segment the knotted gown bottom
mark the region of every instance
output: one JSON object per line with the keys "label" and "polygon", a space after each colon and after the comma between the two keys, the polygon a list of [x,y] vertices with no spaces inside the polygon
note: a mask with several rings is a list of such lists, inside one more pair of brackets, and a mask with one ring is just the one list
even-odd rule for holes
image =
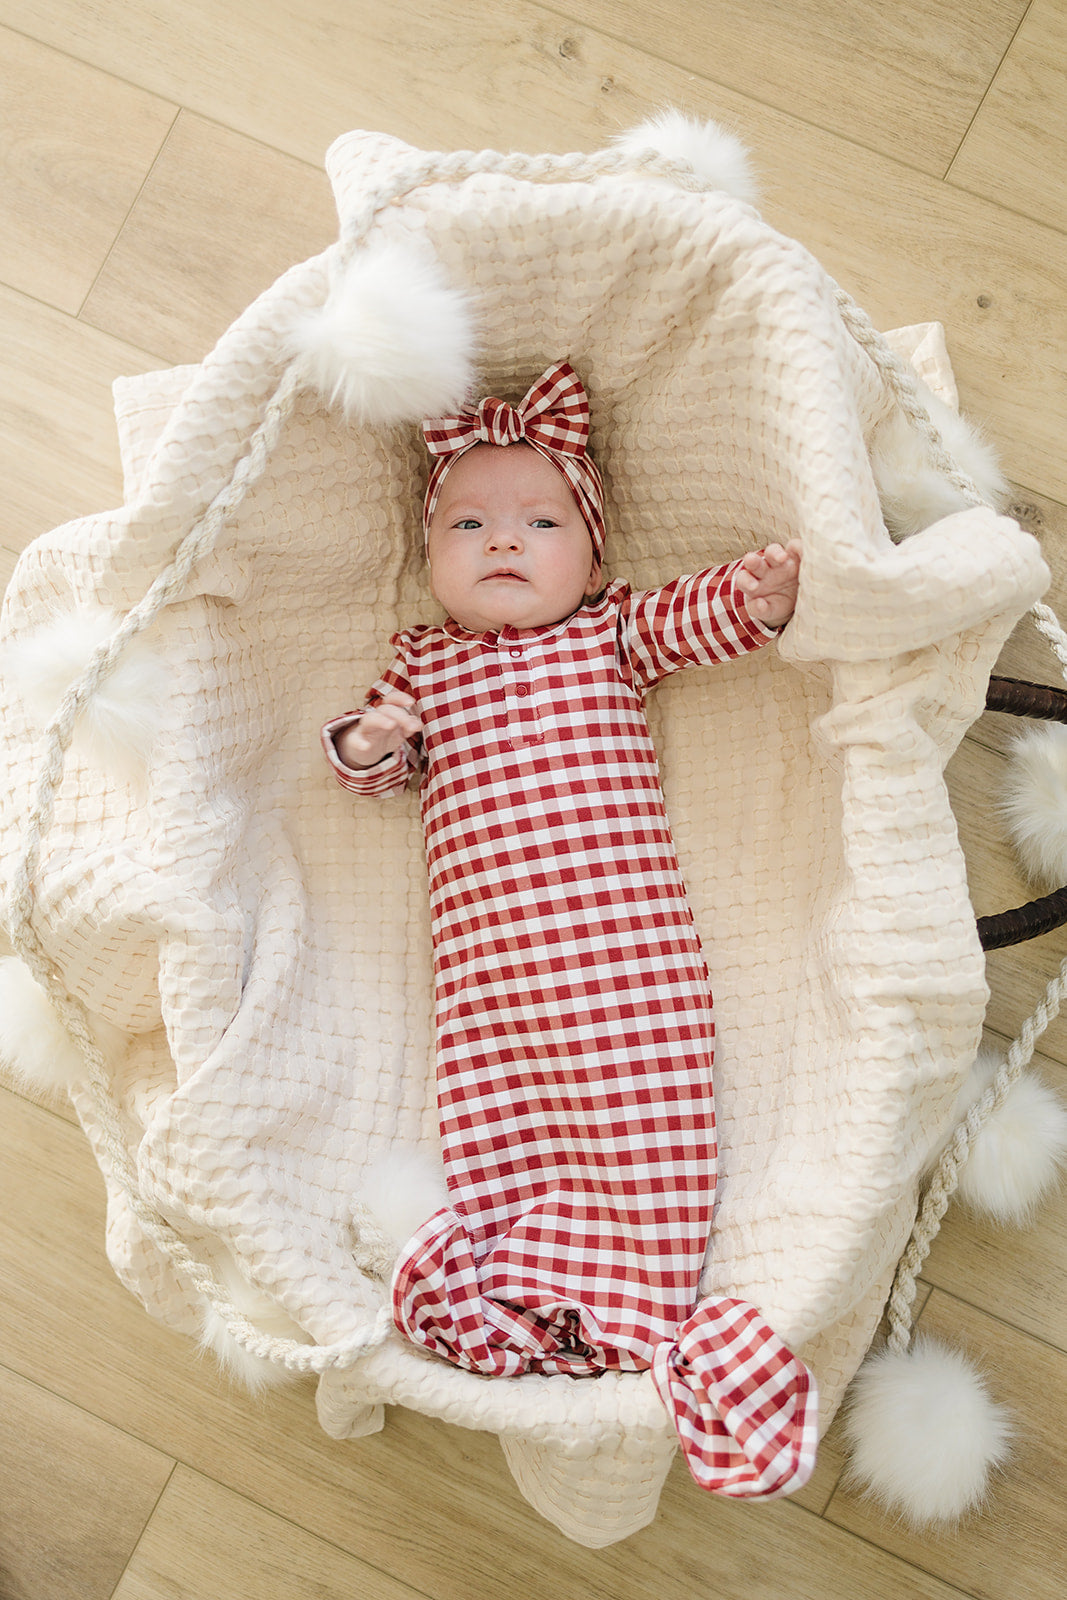
{"label": "knotted gown bottom", "polygon": [[[767,641],[732,592],[731,566],[635,596],[621,583],[559,625],[475,635],[452,623],[397,635],[398,658],[371,692],[368,704],[396,689],[416,696],[423,742],[361,774],[336,770],[346,788],[389,794],[425,759],[421,794],[433,920],[439,1121],[450,1202],[409,1241],[393,1274],[393,1319],[410,1340],[472,1371],[505,1377],[528,1371],[577,1375],[650,1369],[697,1482],[730,1495],[777,1495],[800,1488],[814,1464],[817,1403],[813,1380],[751,1304],[719,1298],[695,1304],[712,1219],[716,1155],[712,1078],[714,1031],[710,982],[671,837],[642,700],[646,686],[678,667],[727,660]],[[333,734],[362,713],[351,713],[323,730],[328,755]]]}
{"label": "knotted gown bottom", "polygon": [[[504,1377],[534,1371],[576,1375],[651,1368],[658,1393],[672,1416],[691,1474],[702,1488],[727,1495],[767,1497],[789,1493],[805,1483],[815,1459],[817,1399],[812,1378],[750,1303],[714,1296],[694,1309],[714,1193],[715,1151],[709,1056],[698,1049],[699,1012],[669,1024],[640,1014],[640,1005],[602,1020],[618,1043],[610,1076],[589,1077],[571,1055],[551,1057],[543,1035],[533,1042],[515,1029],[506,1048],[487,1037],[473,1070],[448,1071],[438,1085],[451,1206],[431,1217],[410,1242],[392,1278],[394,1321],[411,1340],[470,1370]],[[559,1013],[560,1027],[572,1038],[582,1012],[596,1004],[581,979],[569,986],[572,1011]],[[644,1071],[641,1040],[652,1043],[652,1072]],[[624,960],[629,941],[622,940],[605,961]],[[462,1022],[469,1043],[472,1018]]]}

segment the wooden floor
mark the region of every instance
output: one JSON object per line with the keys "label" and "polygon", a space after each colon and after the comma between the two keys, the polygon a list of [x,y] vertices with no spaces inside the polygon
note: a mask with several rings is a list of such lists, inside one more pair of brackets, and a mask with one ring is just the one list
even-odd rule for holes
{"label": "wooden floor", "polygon": [[[560,0],[560,4],[345,0],[0,0],[0,325],[1,577],[34,535],[122,495],[109,392],[114,376],[200,358],[236,313],[287,266],[320,250],[336,231],[321,158],[330,140],[352,126],[382,129],[428,148],[593,149],[664,103],[727,122],[753,149],[767,220],[806,243],[883,328],[936,317],[944,321],[965,407],[986,426],[1016,487],[1018,515],[1041,535],[1055,578],[1051,601],[1067,618],[1067,7],[1058,0]],[[653,1528],[600,1554],[566,1543],[518,1497],[495,1440],[393,1411],[383,1435],[342,1446],[319,1433],[308,1389],[258,1404],[231,1392],[181,1339],[150,1321],[115,1281],[103,1257],[103,1185],[72,1116],[3,1091],[0,1230],[0,1600],[388,1600],[558,1593],[584,1600],[949,1600],[1060,1600],[1067,1591],[1067,1196],[1048,1203],[1030,1232],[996,1230],[953,1210],[925,1268],[922,1324],[969,1348],[1019,1419],[1016,1454],[985,1511],[946,1535],[914,1535],[844,1489],[836,1428],[812,1482],[795,1502],[746,1508],[701,1495],[676,1465]],[[979,913],[1027,897],[990,803],[1003,774],[1006,728],[987,715],[949,771]],[[1011,1040],[1067,952],[1065,935],[990,958],[992,1035]],[[1052,657],[1025,626],[1005,653],[1006,670],[1056,681]],[[1041,1070],[1067,1094],[1067,1021],[1056,1020],[1041,1042]]]}

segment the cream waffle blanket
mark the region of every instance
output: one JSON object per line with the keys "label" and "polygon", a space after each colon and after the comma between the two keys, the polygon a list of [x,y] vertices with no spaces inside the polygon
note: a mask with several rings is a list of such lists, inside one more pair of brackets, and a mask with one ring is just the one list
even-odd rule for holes
{"label": "cream waffle blanket", "polygon": [[[5,603],[3,637],[20,641],[76,610],[126,615],[170,571],[129,654],[136,684],[156,684],[147,768],[121,776],[76,736],[50,806],[34,808],[44,744],[32,696],[4,686],[3,862],[10,889],[32,843],[32,932],[59,989],[84,1003],[104,1057],[73,1095],[110,1185],[108,1252],[118,1274],[156,1317],[196,1335],[204,1322],[204,1283],[172,1241],[209,1269],[259,1330],[304,1341],[325,1428],[339,1438],[378,1427],[386,1400],[500,1435],[522,1491],[573,1538],[605,1544],[649,1520],[675,1445],[647,1374],[485,1380],[427,1358],[384,1329],[382,1284],[357,1263],[352,1209],[368,1166],[389,1148],[435,1145],[429,922],[416,796],[353,808],[320,757],[318,727],[377,675],[390,632],[439,615],[425,585],[419,512],[424,470],[414,395],[405,421],[361,423],[299,383],[271,414],[301,316],[321,305],[343,269],[341,245],[290,272],[249,309],[202,364],[117,385],[127,504],[58,529],[26,550]],[[704,1288],[752,1301],[816,1372],[828,1422],[873,1333],[914,1214],[918,1175],[978,1044],[987,991],[943,766],[983,703],[988,674],[1007,633],[1048,581],[1034,541],[989,508],[962,509],[898,544],[887,535],[869,457],[896,404],[819,265],[737,200],[621,162],[428,158],[380,135],[350,134],[329,153],[348,260],[386,240],[471,297],[478,390],[516,399],[551,359],[569,358],[592,398],[592,448],[608,483],[607,574],[644,588],[772,541],[804,540],[803,591],[781,643],[722,672],[682,674],[658,688],[651,705],[668,809],[716,994],[721,1180]],[[186,574],[170,566],[214,497],[238,484],[228,510]]]}

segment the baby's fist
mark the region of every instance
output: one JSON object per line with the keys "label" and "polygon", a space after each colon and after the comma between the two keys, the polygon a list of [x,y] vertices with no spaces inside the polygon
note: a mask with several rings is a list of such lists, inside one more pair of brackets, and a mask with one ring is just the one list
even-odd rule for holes
{"label": "baby's fist", "polygon": [[793,616],[798,590],[802,548],[799,541],[791,541],[787,547],[774,543],[762,551],[752,552],[743,557],[735,579],[736,586],[742,592],[748,612],[767,627],[780,628]]}
{"label": "baby's fist", "polygon": [[411,709],[416,704],[412,696],[398,692],[383,698],[378,705],[364,713],[361,718],[335,737],[337,756],[346,767],[357,769],[373,766],[398,749],[405,739],[415,736],[421,729],[420,717]]}

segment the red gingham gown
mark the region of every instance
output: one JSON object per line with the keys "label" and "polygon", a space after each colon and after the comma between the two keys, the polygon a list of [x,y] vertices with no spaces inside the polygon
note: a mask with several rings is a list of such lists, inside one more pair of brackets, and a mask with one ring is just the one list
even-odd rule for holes
{"label": "red gingham gown", "polygon": [[732,583],[737,563],[638,594],[620,582],[560,624],[475,634],[452,621],[398,633],[395,661],[369,693],[367,707],[396,690],[416,697],[421,737],[362,773],[341,766],[332,739],[361,713],[336,718],[323,729],[323,744],[343,786],[363,794],[382,795],[403,787],[419,764],[433,925],[439,1114],[450,1206],[431,1217],[406,1246],[393,1277],[394,1320],[409,1339],[470,1370],[496,1375],[651,1369],[695,1478],[706,1488],[733,1495],[779,1495],[800,1487],[814,1464],[816,1398],[813,1380],[750,1304],[718,1296],[694,1306],[713,1210],[716,1152],[712,1081],[714,1028],[709,979],[669,829],[642,697],[659,678],[682,667],[730,660],[763,644],[772,633],[749,616]]}

